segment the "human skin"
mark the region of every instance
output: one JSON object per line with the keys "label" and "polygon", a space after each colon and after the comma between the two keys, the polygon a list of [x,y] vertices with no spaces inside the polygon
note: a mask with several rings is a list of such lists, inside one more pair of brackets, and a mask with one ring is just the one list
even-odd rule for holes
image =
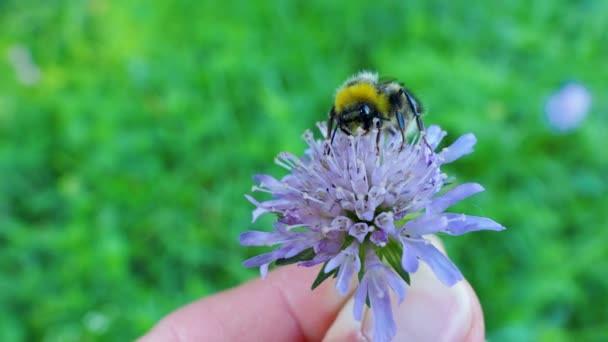
{"label": "human skin", "polygon": [[[141,338],[140,342],[168,341],[173,342],[204,341],[371,341],[373,322],[371,311],[366,311],[361,322],[354,320],[352,294],[356,285],[354,278],[349,296],[342,297],[335,291],[333,279],[328,280],[313,291],[309,289],[321,266],[309,268],[292,265],[278,268],[268,274],[266,279],[255,279],[242,285],[202,299],[181,308],[165,317],[147,334]],[[393,309],[398,330],[393,341],[484,341],[484,321],[481,307],[478,299],[469,283],[464,280],[449,288],[440,283],[429,268],[422,263],[419,270],[411,276],[411,282],[404,301],[398,305],[394,299]],[[434,237],[429,237],[437,247],[444,251],[441,241]]]}

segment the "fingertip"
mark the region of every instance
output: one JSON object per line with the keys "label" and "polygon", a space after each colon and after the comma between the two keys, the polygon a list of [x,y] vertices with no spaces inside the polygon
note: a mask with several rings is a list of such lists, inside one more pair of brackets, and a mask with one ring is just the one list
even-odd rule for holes
{"label": "fingertip", "polygon": [[472,309],[471,314],[472,317],[470,329],[465,338],[464,341],[471,342],[481,342],[485,341],[485,323],[483,315],[483,310],[479,300],[473,289],[469,283],[465,281],[465,284],[470,295],[471,302],[470,304]]}
{"label": "fingertip", "polygon": [[266,279],[255,279],[243,285],[197,301],[175,311],[159,322],[141,341],[234,341],[287,340],[291,341],[310,340],[320,340],[347,299],[337,293],[333,279],[327,280],[312,292],[310,288],[320,269],[320,266],[309,268],[292,265],[279,268],[269,273]]}

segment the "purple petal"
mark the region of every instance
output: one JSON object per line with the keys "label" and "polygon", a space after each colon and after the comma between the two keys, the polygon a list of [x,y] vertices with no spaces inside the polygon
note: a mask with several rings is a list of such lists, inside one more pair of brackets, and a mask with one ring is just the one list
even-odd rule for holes
{"label": "purple petal", "polygon": [[447,286],[451,286],[455,284],[463,278],[462,274],[449,258],[440,252],[436,247],[426,240],[419,241],[409,241],[409,246],[415,249],[415,252],[419,258],[423,260],[433,271],[439,280]]}
{"label": "purple petal", "polygon": [[271,200],[263,202],[259,202],[249,195],[244,196],[253,204],[258,207],[253,211],[253,215],[252,222],[255,222],[258,218],[260,216],[265,213],[270,212],[274,212],[278,211],[283,210],[290,206],[290,201],[282,199]]}
{"label": "purple petal", "polygon": [[284,184],[277,180],[273,177],[269,175],[259,174],[257,174],[253,176],[253,180],[258,183],[260,187],[264,187],[274,191],[285,188]]}
{"label": "purple petal", "polygon": [[321,253],[314,256],[313,259],[304,261],[298,263],[299,266],[308,267],[310,267],[318,264],[323,263],[331,259],[337,255],[335,254],[325,253]]}
{"label": "purple petal", "polygon": [[402,245],[403,249],[401,263],[402,261],[402,266],[405,271],[409,273],[415,273],[419,266],[419,262],[414,249],[410,247],[408,243],[402,240]]}
{"label": "purple petal", "polygon": [[431,200],[427,207],[427,213],[442,213],[445,209],[468,197],[480,192],[484,190],[484,189],[480,184],[476,183],[466,183],[458,186],[445,193],[444,195],[435,198]]}
{"label": "purple petal", "polygon": [[403,279],[399,276],[391,269],[387,267],[385,270],[385,277],[387,278],[388,284],[397,296],[399,302],[402,302],[405,297],[407,288],[405,283]]}
{"label": "purple petal", "polygon": [[347,259],[355,257],[358,259],[359,251],[359,244],[356,242],[352,242],[350,245],[339,253],[333,258],[328,263],[325,268],[326,273],[331,271],[336,268],[341,266]]}
{"label": "purple petal", "polygon": [[352,220],[344,216],[339,216],[335,218],[334,218],[330,226],[333,230],[347,231],[348,229],[352,224]]}
{"label": "purple petal", "polygon": [[500,231],[505,229],[505,227],[494,221],[488,218],[451,213],[445,213],[441,215],[448,219],[448,224],[444,232],[451,235],[459,235],[474,231],[485,230]]}
{"label": "purple petal", "polygon": [[376,281],[370,281],[368,293],[370,301],[370,305],[374,316],[374,341],[391,341],[396,333],[396,325],[393,316],[389,293],[384,279],[381,278]]}
{"label": "purple petal", "polygon": [[354,210],[354,204],[356,200],[356,199],[353,193],[344,189],[344,188],[338,186],[335,192],[336,199],[340,201],[340,204],[343,209],[348,210]]}
{"label": "purple petal", "polygon": [[274,262],[278,259],[283,257],[282,252],[278,249],[271,252],[266,253],[258,255],[244,261],[243,264],[244,267],[257,267]]}
{"label": "purple petal", "polygon": [[388,235],[384,230],[380,229],[376,229],[371,235],[370,237],[370,241],[376,245],[380,247],[384,247],[387,244],[388,240]]}
{"label": "purple petal", "polygon": [[[276,244],[281,240],[276,232],[246,231],[248,232],[242,233],[239,237],[239,241],[241,245],[246,246],[270,246]],[[276,239],[276,240],[280,240],[278,241],[272,241]]]}
{"label": "purple petal", "polygon": [[252,219],[252,223],[256,221],[258,217],[267,212],[268,212],[268,210],[260,207],[261,206],[260,202],[259,202],[249,195],[245,195],[246,199],[256,206],[256,208],[253,212]]}
{"label": "purple petal", "polygon": [[260,268],[260,274],[262,279],[265,279],[267,275],[269,266],[268,262],[267,264],[261,265]]}
{"label": "purple petal", "polygon": [[[358,254],[352,255],[349,254],[346,261],[339,267],[336,283],[336,288],[341,295],[345,296],[348,292],[350,286],[351,280],[354,274],[359,272],[361,268],[361,262],[358,256]],[[354,243],[352,244],[356,244],[358,250],[358,244]]]}
{"label": "purple petal", "polygon": [[384,187],[374,186],[369,190],[368,195],[368,202],[370,202],[370,206],[374,208],[383,203],[386,192],[386,190]]}
{"label": "purple petal", "polygon": [[447,134],[445,131],[441,130],[441,128],[440,127],[436,125],[432,125],[426,129],[426,139],[427,143],[431,146],[433,150],[435,150],[442,140]]}
{"label": "purple petal", "polygon": [[345,258],[346,260],[346,255],[342,252],[340,253],[339,253],[329,261],[325,267],[324,272],[328,273],[337,268],[344,263]]}
{"label": "purple petal", "polygon": [[369,202],[364,199],[360,198],[362,199],[358,199],[355,203],[355,211],[357,215],[358,218],[365,221],[372,221],[374,216],[375,207],[372,207]]}
{"label": "purple petal", "polygon": [[361,321],[363,312],[363,308],[367,298],[368,286],[368,280],[364,277],[363,277],[354,295],[354,301],[353,310],[354,316],[357,321]]}
{"label": "purple petal", "polygon": [[389,234],[393,234],[395,232],[395,228],[393,214],[390,212],[383,212],[376,216],[374,222],[377,226],[381,228]]}
{"label": "purple petal", "polygon": [[283,255],[281,258],[290,258],[295,256],[301,252],[311,247],[311,245],[309,241],[295,241],[287,243],[286,243],[279,249],[284,250]]}
{"label": "purple petal", "polygon": [[448,222],[447,218],[439,215],[434,215],[424,214],[408,222],[404,225],[402,234],[407,234],[411,236],[418,237],[423,235],[435,233],[444,230],[447,226]]}
{"label": "purple petal", "polygon": [[349,230],[349,235],[350,235],[356,238],[359,242],[359,243],[363,243],[364,240],[366,236],[369,231],[369,228],[367,224],[362,222],[358,222],[360,223],[353,224]]}
{"label": "purple petal", "polygon": [[448,147],[443,149],[440,154],[442,158],[442,164],[450,163],[460,158],[465,155],[469,154],[473,152],[473,147],[477,141],[476,137],[472,133],[468,133],[458,138],[453,144]]}
{"label": "purple petal", "polygon": [[344,232],[340,236],[336,236],[331,239],[324,239],[320,240],[313,246],[315,253],[332,253],[336,254],[339,252],[344,240]]}

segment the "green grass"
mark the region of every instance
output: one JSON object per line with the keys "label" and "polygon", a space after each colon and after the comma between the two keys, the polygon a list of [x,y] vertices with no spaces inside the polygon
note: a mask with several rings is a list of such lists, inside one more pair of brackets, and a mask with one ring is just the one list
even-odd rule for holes
{"label": "green grass", "polygon": [[[448,141],[467,131],[478,135],[476,152],[446,169],[460,182],[479,181],[488,190],[457,207],[464,212],[491,217],[509,227],[502,233],[483,232],[456,238],[444,237],[449,253],[475,288],[484,308],[489,340],[497,341],[607,340],[608,243],[608,157],[606,153],[607,109],[608,2],[543,1],[480,5],[464,1],[381,1],[371,7],[364,1],[312,2],[264,1],[88,1],[0,1],[0,326],[0,341],[130,340],[142,334],[167,313],[184,304],[257,276],[256,271],[243,269],[240,262],[259,251],[238,246],[238,234],[261,224],[250,224],[252,206],[244,199],[255,173],[282,174],[272,161],[279,151],[303,152],[302,132],[325,118],[336,86],[353,73],[366,67],[403,80],[429,108],[426,124],[439,124],[450,132]],[[557,136],[546,125],[542,116],[543,102],[562,82],[574,79],[586,84],[594,96],[593,109],[584,124],[572,133]],[[20,83],[6,55],[17,44],[29,49],[42,74],[39,82],[29,87]]]}

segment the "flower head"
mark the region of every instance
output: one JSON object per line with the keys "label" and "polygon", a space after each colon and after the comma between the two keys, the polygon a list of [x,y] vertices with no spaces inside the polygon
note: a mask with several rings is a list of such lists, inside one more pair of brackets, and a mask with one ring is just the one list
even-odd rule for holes
{"label": "flower head", "polygon": [[[355,318],[361,319],[364,302],[369,304],[374,315],[374,340],[387,342],[397,332],[389,300],[389,291],[394,292],[400,300],[404,298],[410,273],[416,272],[420,260],[426,263],[446,286],[452,286],[463,278],[455,265],[423,236],[440,232],[456,235],[478,230],[503,230],[503,226],[487,218],[444,212],[448,207],[484,189],[477,183],[461,184],[440,195],[447,177],[439,167],[472,152],[476,139],[472,134],[463,135],[450,146],[438,152],[434,151],[446,134],[437,126],[432,126],[425,133],[424,139],[419,139],[400,150],[401,137],[397,135],[384,135],[379,154],[376,150],[375,134],[337,135],[330,147],[325,140],[315,140],[312,132],[308,131],[302,136],[309,147],[302,159],[288,153],[280,153],[275,162],[290,172],[280,180],[267,175],[258,175],[253,178],[259,184],[252,189],[269,193],[273,198],[260,203],[251,196],[246,197],[257,207],[253,213],[253,220],[266,213],[274,213],[278,218],[272,232],[250,231],[241,235],[240,243],[247,246],[280,246],[270,252],[256,256],[243,262],[246,267],[260,267],[263,277],[273,262],[279,265],[296,262],[303,266],[325,263],[314,284],[313,288],[332,275],[337,278],[336,289],[345,296],[355,273],[360,280],[355,296]],[[327,126],[319,123],[319,128],[324,135]]]}

